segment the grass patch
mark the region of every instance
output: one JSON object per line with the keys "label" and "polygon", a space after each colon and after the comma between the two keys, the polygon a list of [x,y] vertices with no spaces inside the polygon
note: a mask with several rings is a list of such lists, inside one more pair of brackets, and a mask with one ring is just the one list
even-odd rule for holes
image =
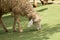
{"label": "grass patch", "polygon": [[[0,40],[60,40],[59,36],[60,38],[60,4],[50,4],[52,5],[48,5],[42,6],[38,5],[38,7],[34,9],[39,13],[39,14],[42,18],[42,23],[41,21],[42,25],[42,29],[39,31],[37,31],[33,28],[35,27],[27,28],[27,25],[28,21],[27,17],[20,17],[21,21],[21,26],[23,27],[24,31],[23,33],[16,32],[12,32],[13,18],[11,16],[7,16],[3,17],[3,20],[5,24],[6,24],[9,31],[8,33],[4,32],[4,31],[0,25]],[[17,25],[16,26],[17,28]]]}

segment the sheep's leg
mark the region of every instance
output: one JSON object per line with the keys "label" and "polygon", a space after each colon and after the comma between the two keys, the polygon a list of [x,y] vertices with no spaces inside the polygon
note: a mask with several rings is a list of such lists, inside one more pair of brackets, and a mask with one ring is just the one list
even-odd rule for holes
{"label": "sheep's leg", "polygon": [[6,32],[8,32],[8,31],[3,22],[0,16],[0,23]]}
{"label": "sheep's leg", "polygon": [[14,17],[14,22],[13,27],[13,31],[16,32],[16,26],[15,28],[16,22],[16,17]]}
{"label": "sheep's leg", "polygon": [[14,17],[14,21],[13,30],[16,31],[16,27],[15,26],[17,21],[18,27],[19,32],[23,32],[23,31],[20,24],[20,19],[18,15],[15,15]]}
{"label": "sheep's leg", "polygon": [[45,6],[44,0],[40,0],[43,6],[44,4]]}
{"label": "sheep's leg", "polygon": [[18,16],[16,17],[17,21],[18,27],[19,32],[23,32],[23,30],[20,24],[20,17]]}

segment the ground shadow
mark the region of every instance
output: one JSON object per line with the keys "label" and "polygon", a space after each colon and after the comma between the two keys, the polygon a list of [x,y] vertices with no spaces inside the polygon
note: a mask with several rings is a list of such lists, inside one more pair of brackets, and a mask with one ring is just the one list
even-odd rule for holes
{"label": "ground shadow", "polygon": [[49,8],[42,8],[44,9],[37,10],[37,12],[41,12],[47,10]]}
{"label": "ground shadow", "polygon": [[[5,33],[1,31],[0,30],[0,34],[1,36],[0,37],[1,37],[3,38],[0,38],[0,39],[3,39],[4,37],[4,39],[13,40],[20,40],[18,39],[25,40],[29,40],[27,39],[32,40],[45,40],[49,39],[49,36],[47,35],[51,35],[55,33],[60,32],[60,24],[54,25],[55,26],[51,28],[49,25],[50,24],[43,24],[42,27],[41,31],[37,31],[34,29],[35,30],[27,29],[29,30],[28,32],[26,28],[25,31],[23,33],[15,32],[11,32]],[[10,30],[11,30],[11,29],[10,28]],[[1,32],[2,32],[3,33],[1,33]],[[5,37],[5,36],[6,36],[7,37]]]}

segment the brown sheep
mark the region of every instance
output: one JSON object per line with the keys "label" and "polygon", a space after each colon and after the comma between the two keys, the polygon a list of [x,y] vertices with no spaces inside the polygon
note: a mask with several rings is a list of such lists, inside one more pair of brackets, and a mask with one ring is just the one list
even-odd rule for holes
{"label": "brown sheep", "polygon": [[[10,13],[14,15],[14,22],[13,27],[13,31],[17,31],[16,30],[15,26],[17,21],[18,25],[19,32],[23,32],[23,29],[21,28],[19,15],[23,15],[22,16],[26,15],[29,19],[30,20],[32,20],[33,24],[35,24],[38,30],[40,29],[41,25],[40,24],[40,20],[41,20],[38,14],[34,11],[33,7],[30,3],[29,0],[0,0],[0,22],[6,32],[8,31],[4,24],[3,23],[1,19],[3,17],[1,16],[7,13],[8,12],[12,12]],[[29,22],[28,24],[30,25]]]}

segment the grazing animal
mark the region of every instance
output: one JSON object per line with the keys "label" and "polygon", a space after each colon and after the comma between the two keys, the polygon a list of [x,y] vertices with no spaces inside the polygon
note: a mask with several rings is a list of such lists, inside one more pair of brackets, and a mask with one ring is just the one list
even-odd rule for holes
{"label": "grazing animal", "polygon": [[48,4],[48,0],[40,0],[42,4],[43,5]]}
{"label": "grazing animal", "polygon": [[[6,32],[8,32],[7,28],[5,26],[2,21],[2,15],[6,14],[7,12],[11,12],[12,15],[14,15],[14,20],[13,27],[13,31],[16,31],[16,27],[15,26],[17,21],[18,27],[19,32],[23,32],[23,30],[20,24],[20,16],[19,18],[20,15],[25,16],[25,15],[29,18],[30,22],[32,19],[32,24],[35,24],[38,30],[41,28],[40,22],[41,20],[39,15],[37,15],[39,14],[35,12],[33,8],[33,7],[29,1],[30,0],[0,0],[0,23],[3,27]],[[29,22],[28,25],[30,25]]]}

